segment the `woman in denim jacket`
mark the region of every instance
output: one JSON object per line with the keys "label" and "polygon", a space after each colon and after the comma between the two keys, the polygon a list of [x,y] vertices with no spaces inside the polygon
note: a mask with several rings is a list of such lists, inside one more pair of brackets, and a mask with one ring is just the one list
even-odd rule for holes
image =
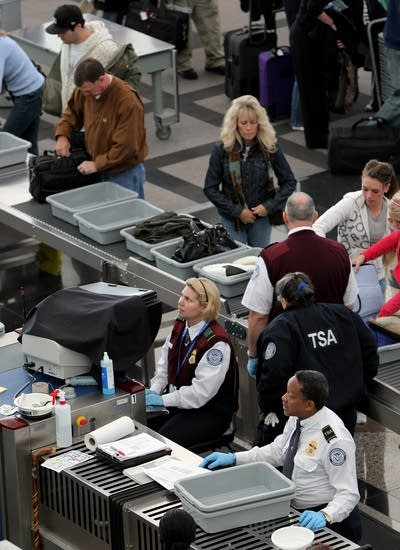
{"label": "woman in denim jacket", "polygon": [[221,217],[221,221],[234,239],[256,247],[264,247],[270,243],[271,224],[281,223],[281,213],[288,197],[295,190],[296,181],[290,167],[278,145],[275,131],[270,123],[265,110],[254,96],[245,95],[235,99],[225,115],[220,136],[222,141],[214,145],[211,155],[205,181],[204,193],[216,207]]}

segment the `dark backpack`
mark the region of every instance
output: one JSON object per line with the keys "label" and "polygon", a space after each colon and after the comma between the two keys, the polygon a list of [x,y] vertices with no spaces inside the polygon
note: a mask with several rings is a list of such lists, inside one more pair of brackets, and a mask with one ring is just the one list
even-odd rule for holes
{"label": "dark backpack", "polygon": [[84,149],[71,149],[71,155],[68,157],[58,157],[54,151],[44,151],[44,155],[31,156],[29,160],[29,191],[35,200],[41,203],[45,202],[47,196],[64,191],[81,187],[98,182],[100,177],[98,173],[83,175],[77,170],[77,166],[86,160],[91,160],[89,155]]}

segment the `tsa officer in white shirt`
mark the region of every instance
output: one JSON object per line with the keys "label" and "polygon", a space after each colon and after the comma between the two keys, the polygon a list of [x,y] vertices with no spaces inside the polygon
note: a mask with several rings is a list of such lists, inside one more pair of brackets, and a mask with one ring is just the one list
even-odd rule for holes
{"label": "tsa officer in white shirt", "polygon": [[329,391],[328,382],[322,373],[309,370],[301,370],[289,379],[286,392],[282,398],[283,408],[286,415],[290,417],[283,432],[271,444],[261,447],[254,447],[248,451],[233,453],[213,453],[204,459],[200,465],[211,470],[216,468],[243,464],[259,461],[265,461],[276,467],[283,467],[283,473],[292,479],[296,486],[295,493],[292,505],[301,512],[299,519],[301,526],[316,530],[327,526],[357,543],[361,537],[361,520],[357,506],[359,495],[357,482],[354,440],[338,416],[324,405],[328,397]]}
{"label": "tsa officer in white shirt", "polygon": [[178,302],[178,316],[162,348],[150,389],[146,390],[146,407],[161,406],[168,409],[169,415],[146,419],[150,427],[166,437],[188,448],[221,437],[229,426],[233,413],[238,409],[238,367],[232,342],[225,330],[216,320],[220,307],[220,292],[212,281],[203,277],[187,279]]}

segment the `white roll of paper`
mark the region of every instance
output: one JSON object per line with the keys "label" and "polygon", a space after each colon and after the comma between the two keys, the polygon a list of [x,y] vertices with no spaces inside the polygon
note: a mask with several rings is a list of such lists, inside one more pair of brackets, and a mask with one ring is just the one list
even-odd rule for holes
{"label": "white roll of paper", "polygon": [[133,419],[127,416],[124,416],[103,426],[85,435],[84,442],[87,448],[92,451],[95,451],[98,445],[112,442],[132,434],[136,428]]}

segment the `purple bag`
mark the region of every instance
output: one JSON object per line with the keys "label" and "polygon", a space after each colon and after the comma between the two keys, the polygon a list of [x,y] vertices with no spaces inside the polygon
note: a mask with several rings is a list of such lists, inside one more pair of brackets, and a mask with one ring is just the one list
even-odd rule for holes
{"label": "purple bag", "polygon": [[289,46],[282,46],[271,50],[260,53],[258,58],[259,72],[259,99],[262,106],[266,109],[271,120],[281,117],[289,116],[291,109],[291,100],[294,81],[294,72],[292,58]]}

